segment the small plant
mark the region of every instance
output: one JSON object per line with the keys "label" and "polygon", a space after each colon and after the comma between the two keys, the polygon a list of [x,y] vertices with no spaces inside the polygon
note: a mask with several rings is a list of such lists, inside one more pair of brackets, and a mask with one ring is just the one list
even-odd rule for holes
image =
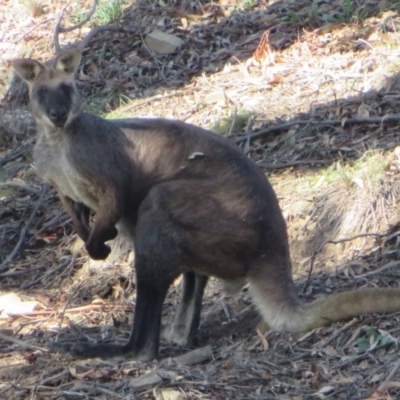
{"label": "small plant", "polygon": [[344,8],[344,15],[346,20],[348,21],[352,19],[355,15],[354,16],[355,11],[355,7],[353,1],[354,0],[345,0]]}
{"label": "small plant", "polygon": [[[113,0],[109,1],[105,0],[100,0],[94,15],[91,20],[94,23],[98,25],[104,25],[115,19],[120,17],[122,15],[123,9],[124,0]],[[72,18],[76,24],[81,23],[86,17],[90,10],[79,7],[76,10],[75,14]],[[36,1],[34,0],[23,0],[26,1]]]}
{"label": "small plant", "polygon": [[249,10],[253,8],[257,1],[258,0],[243,0],[243,8],[245,11]]}
{"label": "small plant", "polygon": [[359,186],[363,187],[368,184],[371,185],[379,179],[383,177],[387,169],[388,163],[387,158],[379,151],[371,150],[365,152],[365,154],[359,159],[353,162],[348,162],[345,164],[340,160],[334,163],[325,169],[321,171],[321,175],[315,177],[311,183],[311,186],[324,182],[328,183],[341,182],[347,185],[357,184]]}
{"label": "small plant", "polygon": [[383,347],[394,342],[393,337],[383,334],[374,328],[367,325],[362,332],[364,333],[351,344],[357,349],[358,353],[364,353],[378,348]]}
{"label": "small plant", "polygon": [[119,0],[113,0],[109,1],[101,0],[99,4],[98,8],[96,12],[95,17],[98,22],[103,25],[121,16],[123,9],[123,1]]}
{"label": "small plant", "polygon": [[288,16],[288,21],[296,24],[300,24],[302,23],[302,19],[300,15],[297,13],[293,11],[291,11]]}
{"label": "small plant", "polygon": [[226,136],[231,132],[236,132],[242,130],[246,125],[250,117],[249,113],[243,112],[234,113],[228,117],[223,118],[210,128],[214,132],[221,135]]}

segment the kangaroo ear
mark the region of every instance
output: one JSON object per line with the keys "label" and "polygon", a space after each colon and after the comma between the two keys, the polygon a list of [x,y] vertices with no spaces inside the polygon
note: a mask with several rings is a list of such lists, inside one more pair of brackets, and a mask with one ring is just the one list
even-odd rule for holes
{"label": "kangaroo ear", "polygon": [[37,61],[32,59],[17,59],[12,62],[13,66],[18,75],[26,82],[31,83],[36,80],[37,77],[41,74],[45,67]]}
{"label": "kangaroo ear", "polygon": [[72,48],[65,51],[59,55],[56,59],[54,63],[54,68],[67,74],[68,75],[73,75],[77,70],[81,60],[81,52],[77,49]]}

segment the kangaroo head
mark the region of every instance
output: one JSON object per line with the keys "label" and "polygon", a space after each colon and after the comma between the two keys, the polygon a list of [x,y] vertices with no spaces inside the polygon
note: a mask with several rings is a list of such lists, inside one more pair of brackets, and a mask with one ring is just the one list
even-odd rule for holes
{"label": "kangaroo head", "polygon": [[79,65],[81,58],[81,54],[79,50],[75,49],[70,49],[58,55],[52,65],[45,65],[35,60],[27,58],[14,60],[13,66],[19,76],[28,83],[30,100],[32,111],[37,123],[51,131],[58,128],[62,128],[76,115],[81,111],[81,102],[80,97],[74,82],[74,75]]}

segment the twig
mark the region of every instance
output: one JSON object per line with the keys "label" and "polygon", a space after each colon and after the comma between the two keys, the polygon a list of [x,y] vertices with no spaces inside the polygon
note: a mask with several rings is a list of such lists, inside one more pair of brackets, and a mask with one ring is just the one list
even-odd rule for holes
{"label": "twig", "polygon": [[70,260],[67,260],[61,264],[57,267],[45,272],[45,273],[39,275],[35,280],[25,283],[24,282],[21,286],[22,291],[31,287],[38,282],[41,281],[62,269],[65,268],[71,264]]}
{"label": "twig", "polygon": [[[93,395],[106,394],[110,396],[106,398],[125,399],[126,397],[115,392],[105,387],[99,385],[99,383],[94,384],[77,384],[72,389],[60,391],[63,395],[62,398],[83,398],[79,397],[84,393],[90,394],[92,396]],[[100,398],[99,396],[95,398]]]}
{"label": "twig", "polygon": [[83,50],[84,50],[90,40],[96,35],[101,32],[109,30],[112,31],[121,31],[130,33],[130,32],[129,28],[127,28],[116,26],[111,26],[105,25],[103,26],[99,26],[92,29],[88,34],[80,43],[77,47],[78,49]]}
{"label": "twig", "polygon": [[253,117],[250,117],[248,121],[247,122],[245,130],[246,140],[244,148],[244,152],[247,156],[249,154],[250,150],[250,140],[249,138],[250,134],[249,134],[251,127],[253,123]]}
{"label": "twig", "polygon": [[29,228],[32,223],[35,216],[44,198],[46,192],[46,188],[42,187],[41,193],[28,221],[25,224],[20,233],[20,237],[16,245],[13,250],[0,265],[0,272],[6,269],[9,263],[13,260],[20,250],[21,247]]}
{"label": "twig", "polygon": [[[343,119],[337,120],[308,121],[293,121],[280,124],[266,129],[249,136],[250,141],[260,138],[269,134],[282,131],[290,128],[295,125],[305,125],[309,124],[325,126],[336,125],[343,125],[343,127],[348,124],[360,124],[364,123],[371,124],[381,124],[382,127],[383,122],[400,122],[400,114],[393,114],[391,115],[386,115],[382,117],[356,118]],[[246,137],[241,137],[234,142],[240,143],[248,139]]]}
{"label": "twig", "polygon": [[12,161],[13,161],[22,155],[26,153],[26,147],[22,147],[22,146],[8,154],[0,159],[0,166],[2,166]]}
{"label": "twig", "polygon": [[392,379],[399,368],[400,366],[400,359],[395,365],[394,367],[385,380],[386,381],[390,381]]}
{"label": "twig", "polygon": [[37,195],[41,193],[41,191],[27,184],[22,182],[13,181],[9,181],[0,184],[0,187],[5,187],[7,186],[20,188],[25,190],[31,193],[37,194]]}
{"label": "twig", "polygon": [[279,163],[275,164],[269,163],[258,163],[256,164],[264,168],[273,169],[281,169],[286,168],[297,165],[312,164],[330,164],[332,160],[314,159],[310,159],[308,160],[299,160],[293,161],[286,163]]}
{"label": "twig", "polygon": [[393,382],[390,382],[393,378],[400,366],[400,359],[395,365],[387,377],[380,385],[377,390],[382,392],[386,390],[387,390],[388,387],[399,387],[400,385],[397,381],[397,385],[393,385]]}
{"label": "twig", "polygon": [[375,275],[384,271],[392,268],[399,267],[400,265],[400,261],[392,261],[388,263],[381,267],[376,270],[365,273],[361,275],[355,276],[354,279],[359,279]]}
{"label": "twig", "polygon": [[342,238],[335,240],[329,240],[323,245],[331,243],[332,244],[337,244],[349,241],[362,237],[368,237],[372,236],[379,237],[384,237],[388,235],[388,233],[372,232],[370,233],[363,233],[359,234],[349,237]]}
{"label": "twig", "polygon": [[382,233],[377,232],[373,233],[363,233],[359,234],[349,237],[341,238],[336,240],[332,239],[330,239],[324,242],[318,249],[314,251],[310,259],[310,265],[307,279],[302,289],[302,293],[305,293],[309,285],[311,279],[312,271],[313,273],[314,262],[316,257],[322,250],[327,244],[339,244],[344,242],[351,241],[358,238],[363,237],[375,236],[376,237],[384,237],[388,235],[388,233]]}
{"label": "twig", "polygon": [[59,30],[60,33],[64,33],[72,31],[80,28],[85,24],[88,22],[95,12],[98,4],[98,0],[94,0],[92,7],[87,16],[84,20],[77,24],[73,26],[68,28],[64,28],[60,27]]}
{"label": "twig", "polygon": [[18,43],[24,39],[26,37],[30,35],[35,29],[41,25],[48,23],[54,20],[54,17],[50,17],[45,20],[40,22],[37,24],[32,28],[25,33],[20,37],[13,42],[14,45]]}
{"label": "twig", "polygon": [[190,87],[182,89],[178,92],[179,91],[172,92],[174,93],[169,93],[162,95],[158,94],[148,98],[147,99],[140,102],[123,108],[123,112],[125,113],[125,112],[134,108],[140,107],[156,101],[172,97],[181,96],[183,91],[185,92],[190,91],[199,90],[199,88],[195,87]]}
{"label": "twig", "polygon": [[233,115],[232,120],[229,131],[227,135],[228,139],[231,136],[236,123],[237,113],[237,107],[235,106]]}
{"label": "twig", "polygon": [[207,361],[213,358],[213,354],[211,345],[209,345],[202,348],[199,348],[190,352],[174,358],[174,359],[178,366],[189,366],[200,363],[206,361]]}
{"label": "twig", "polygon": [[0,333],[0,339],[6,341],[11,342],[25,348],[28,348],[34,350],[39,350],[43,352],[48,352],[48,350],[44,348],[37,346],[13,337]]}
{"label": "twig", "polygon": [[339,329],[327,339],[323,340],[319,343],[318,347],[323,348],[326,346],[340,335],[346,330],[352,326],[357,322],[358,322],[358,319],[354,318]]}
{"label": "twig", "polygon": [[55,339],[56,343],[58,340],[58,339],[64,319],[67,308],[70,304],[71,303],[73,298],[79,291],[82,288],[83,284],[82,282],[71,294],[68,299],[65,303],[63,308],[60,314],[58,315],[61,317],[58,325],[58,330]]}
{"label": "twig", "polygon": [[31,273],[34,271],[47,268],[46,267],[46,266],[42,265],[41,266],[29,268],[29,271],[22,269],[23,270],[11,271],[0,274],[0,278],[10,277],[14,276],[25,275],[27,274],[27,272]]}
{"label": "twig", "polygon": [[64,310],[59,311],[55,310],[50,310],[52,311],[47,310],[29,311],[21,313],[12,313],[11,311],[7,311],[7,315],[11,317],[16,316],[40,316],[59,315],[62,313],[66,314],[77,313],[88,311],[100,311],[116,309],[121,309],[126,310],[133,309],[133,306],[130,304],[91,304],[89,305],[76,307]]}
{"label": "twig", "polygon": [[66,9],[69,5],[69,0],[65,6],[64,6],[60,12],[59,16],[54,32],[54,39],[55,53],[58,54],[59,54],[61,50],[59,42],[59,35],[61,28],[61,23]]}

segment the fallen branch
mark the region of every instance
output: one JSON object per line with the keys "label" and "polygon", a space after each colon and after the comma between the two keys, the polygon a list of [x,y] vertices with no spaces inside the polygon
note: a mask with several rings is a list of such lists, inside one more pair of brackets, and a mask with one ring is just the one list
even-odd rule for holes
{"label": "fallen branch", "polygon": [[298,160],[286,163],[279,163],[275,164],[269,163],[258,163],[256,164],[263,168],[272,169],[281,169],[289,167],[298,165],[313,164],[329,164],[333,161],[329,160],[317,159],[318,160],[312,159],[308,159],[310,160]]}
{"label": "fallen branch", "polygon": [[78,49],[83,50],[85,49],[91,39],[96,35],[101,32],[109,30],[112,31],[120,31],[130,33],[136,33],[136,30],[132,30],[126,27],[114,26],[105,25],[103,26],[99,26],[92,29],[87,35],[79,44],[77,47]]}
{"label": "fallen branch", "polygon": [[8,181],[3,183],[2,184],[1,182],[0,187],[14,187],[23,189],[27,191],[28,192],[38,195],[41,193],[41,190],[35,188],[23,182],[13,181]]}
{"label": "fallen branch", "polygon": [[60,27],[59,30],[60,34],[61,33],[71,32],[72,31],[80,28],[89,21],[95,12],[98,4],[98,0],[94,0],[92,7],[87,16],[84,20],[77,24],[73,26],[68,28],[64,28]]}
{"label": "fallen branch", "polygon": [[356,118],[340,119],[336,120],[306,121],[293,121],[280,124],[271,127],[248,136],[239,138],[235,142],[238,144],[244,141],[248,140],[252,141],[272,133],[280,132],[281,131],[286,130],[296,125],[306,125],[310,124],[323,126],[340,125],[344,126],[350,124],[361,124],[365,123],[370,124],[379,124],[383,125],[384,122],[391,123],[400,122],[400,114],[393,114],[391,115],[386,115],[382,117]]}
{"label": "fallen branch", "polygon": [[190,352],[174,358],[174,359],[178,366],[189,366],[200,363],[205,361],[210,360],[213,358],[213,354],[211,345],[202,348],[196,349]]}
{"label": "fallen branch", "polygon": [[59,42],[59,35],[61,27],[61,23],[66,9],[69,5],[69,2],[66,2],[68,3],[64,6],[60,12],[58,20],[55,27],[54,34],[54,39],[55,53],[58,54],[61,52],[61,48]]}
{"label": "fallen branch", "polygon": [[29,268],[29,270],[23,269],[15,271],[11,271],[0,274],[0,278],[7,278],[15,276],[24,275],[25,275],[29,272],[30,273],[46,268],[46,266],[42,265],[41,266],[33,267]]}
{"label": "fallen branch", "polygon": [[6,312],[9,317],[18,316],[30,316],[53,315],[61,315],[62,313],[67,314],[72,313],[76,313],[86,311],[101,311],[114,309],[125,309],[123,310],[133,309],[132,305],[126,304],[102,304],[100,305],[93,304],[89,305],[71,308],[61,312],[59,311],[53,311],[42,310],[19,313]]}
{"label": "fallen branch", "polygon": [[39,350],[47,353],[48,351],[47,349],[37,346],[31,344],[22,340],[0,333],[0,339],[6,341],[16,344],[24,348],[26,348],[34,350]]}
{"label": "fallen branch", "polygon": [[354,279],[359,279],[375,275],[384,271],[392,268],[399,267],[400,265],[400,261],[392,261],[388,263],[381,267],[376,270],[371,271],[354,277]]}
{"label": "fallen branch", "polygon": [[93,6],[92,7],[87,16],[84,20],[77,24],[71,27],[67,28],[62,28],[61,25],[62,21],[65,11],[69,5],[69,1],[60,12],[59,16],[54,32],[54,40],[55,50],[56,54],[60,53],[61,49],[59,42],[59,34],[62,33],[70,32],[81,27],[88,22],[95,12],[96,8],[98,4],[98,0],[94,0]]}
{"label": "fallen branch", "polygon": [[[149,390],[160,385],[161,384],[166,381],[172,381],[176,379],[177,375],[176,373],[169,370],[168,371],[160,369],[146,373],[136,378],[130,380],[130,387],[135,391],[140,391]],[[176,362],[178,366],[189,366],[212,359],[213,355],[211,345],[198,349],[192,351],[183,355],[171,359]],[[169,360],[168,362],[168,368],[169,366]]]}

